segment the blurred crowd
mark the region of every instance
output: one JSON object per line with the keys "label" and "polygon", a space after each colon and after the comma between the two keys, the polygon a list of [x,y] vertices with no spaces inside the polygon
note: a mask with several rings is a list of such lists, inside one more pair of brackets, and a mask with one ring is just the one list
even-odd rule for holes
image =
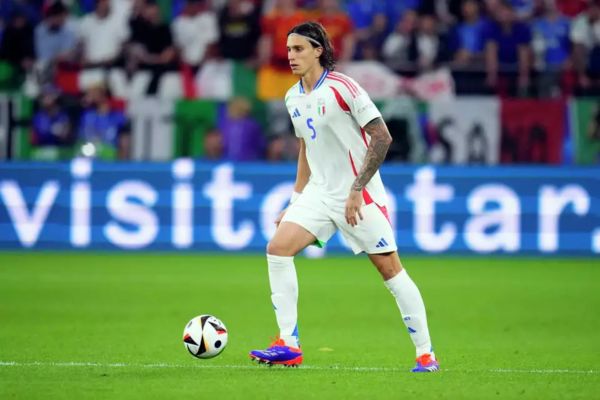
{"label": "blurred crowd", "polygon": [[[511,96],[558,97],[569,95],[595,95],[600,93],[600,0],[211,0],[1,0],[0,5],[0,59],[36,83],[40,89],[37,113],[32,123],[34,143],[41,145],[95,141],[112,144],[118,157],[127,158],[130,128],[122,104],[112,98],[106,87],[92,87],[75,100],[61,98],[55,79],[60,72],[93,68],[120,68],[130,75],[140,70],[152,71],[150,86],[158,84],[161,74],[171,70],[194,75],[209,59],[233,59],[255,70],[265,67],[288,71],[286,43],[288,29],[298,23],[309,19],[319,21],[329,30],[339,63],[356,60],[379,60],[399,74],[412,76],[442,67],[450,67],[458,94],[494,94]],[[227,120],[205,137],[207,153],[219,157],[236,158],[236,132],[253,132],[258,129],[251,117],[251,104],[235,98],[228,106]],[[257,146],[255,158],[282,157],[274,148],[286,145],[279,143],[269,146],[261,141],[252,140],[252,146]],[[70,113],[64,103],[76,101],[80,111]]]}

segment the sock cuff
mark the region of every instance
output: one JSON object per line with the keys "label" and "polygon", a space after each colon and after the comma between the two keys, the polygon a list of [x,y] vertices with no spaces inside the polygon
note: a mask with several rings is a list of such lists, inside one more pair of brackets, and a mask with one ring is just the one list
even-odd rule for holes
{"label": "sock cuff", "polygon": [[391,278],[385,281],[384,280],[384,285],[390,290],[395,286],[405,279],[408,275],[405,269],[403,268],[398,274]]}
{"label": "sock cuff", "polygon": [[267,253],[266,255],[269,266],[285,266],[289,265],[293,263],[294,257],[292,256],[282,256],[272,255]]}

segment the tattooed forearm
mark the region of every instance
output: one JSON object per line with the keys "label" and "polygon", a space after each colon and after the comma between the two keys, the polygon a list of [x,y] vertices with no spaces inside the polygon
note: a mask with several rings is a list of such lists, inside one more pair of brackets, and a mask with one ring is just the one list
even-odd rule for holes
{"label": "tattooed forearm", "polygon": [[382,118],[376,118],[367,124],[363,129],[370,135],[371,139],[361,170],[358,173],[356,178],[352,186],[352,190],[361,191],[367,184],[379,168],[384,160],[390,144],[392,140],[386,125]]}

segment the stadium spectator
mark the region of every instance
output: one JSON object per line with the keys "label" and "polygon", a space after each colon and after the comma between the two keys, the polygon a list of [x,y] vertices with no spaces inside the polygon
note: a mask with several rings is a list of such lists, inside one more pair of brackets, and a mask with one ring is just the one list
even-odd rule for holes
{"label": "stadium spectator", "polygon": [[450,45],[453,56],[453,65],[460,68],[483,68],[483,62],[484,40],[483,36],[489,21],[480,15],[479,1],[473,0],[463,0],[461,4],[461,20],[452,29],[450,33]]}
{"label": "stadium spectator", "polygon": [[126,24],[128,27],[130,34],[129,39],[136,35],[142,30],[145,23],[144,12],[145,10],[146,0],[136,0],[132,9]]}
{"label": "stadium spectator", "polygon": [[484,14],[490,18],[494,18],[497,14],[499,10],[501,3],[504,0],[483,0],[484,10]]}
{"label": "stadium spectator", "polygon": [[572,18],[576,17],[583,12],[588,8],[589,0],[555,0],[557,7],[561,14],[567,17]]}
{"label": "stadium spectator", "polygon": [[428,71],[438,66],[448,58],[447,53],[447,40],[438,31],[438,25],[435,15],[429,14],[420,16],[416,34],[413,38],[412,49],[414,53],[413,58],[420,72]]}
{"label": "stadium spectator", "polygon": [[0,3],[0,21],[4,21],[7,22],[11,20],[14,15],[18,14],[24,16],[29,23],[35,26],[41,19],[44,0],[2,0]]}
{"label": "stadium spectator", "polygon": [[153,0],[147,0],[142,12],[141,19],[132,29],[131,42],[129,49],[128,60],[128,66],[139,66],[159,73],[176,67],[176,50],[174,46],[170,26],[162,22],[160,11],[157,3]]}
{"label": "stadium spectator", "polygon": [[22,71],[30,71],[34,62],[34,51],[33,28],[22,11],[16,10],[12,16],[2,35],[2,40],[0,43],[0,60],[7,61]]}
{"label": "stadium spectator", "polygon": [[297,161],[298,158],[299,146],[297,139],[293,135],[283,135],[273,136],[269,138],[266,153],[266,160],[270,162],[293,161]]}
{"label": "stadium spectator", "polygon": [[484,36],[490,23],[490,19],[481,12],[482,3],[477,0],[460,0],[460,12],[457,23],[451,27],[448,36],[449,56],[452,60],[453,76],[457,92],[468,94],[486,94],[489,90],[485,84],[485,69],[484,58],[485,40]]}
{"label": "stadium spectator", "polygon": [[355,50],[354,59],[361,60],[380,60],[382,57],[381,52],[385,41],[388,35],[387,30],[387,22],[388,20],[385,14],[379,13],[374,16],[371,26],[361,32],[361,36],[357,38]]}
{"label": "stadium spectator", "polygon": [[110,66],[114,64],[122,54],[123,45],[128,38],[130,34],[128,27],[123,21],[113,15],[111,11],[109,0],[97,0],[95,11],[84,16],[81,21],[79,29],[80,38],[83,52],[83,62],[84,66],[92,67],[99,66]]}
{"label": "stadium spectator", "polygon": [[578,76],[578,83],[581,89],[588,90],[593,86],[597,86],[598,81],[600,77],[600,35],[597,33],[600,32],[600,0],[592,0],[589,9],[574,20],[571,27],[570,38],[573,44],[573,55],[575,66]]}
{"label": "stadium spectator", "polygon": [[381,49],[386,38],[390,32],[389,25],[389,19],[386,13],[386,5],[382,2],[371,2],[359,0],[352,0],[347,4],[346,8],[355,28],[354,35],[356,39],[356,44],[353,58],[358,60],[363,59],[373,59],[377,60],[381,59]]}
{"label": "stadium spectator", "polygon": [[[385,6],[379,2],[373,1],[351,0],[347,3],[346,8],[355,28],[355,33],[358,40],[364,40],[368,36],[368,32],[373,23],[373,21],[376,15],[381,15],[385,16]],[[386,25],[387,23],[387,17],[386,19]]]}
{"label": "stadium spectator", "polygon": [[259,54],[261,65],[269,64],[273,67],[287,71],[289,70],[289,65],[286,46],[287,40],[287,32],[298,23],[305,20],[308,16],[303,11],[296,7],[295,0],[275,0],[275,5],[273,11],[263,17],[261,21],[262,35],[259,42]]}
{"label": "stadium spectator", "polygon": [[230,0],[227,4],[221,11],[218,18],[219,28],[219,51],[221,56],[228,59],[249,61],[256,57],[256,49],[258,41],[260,37],[260,7],[247,0]]}
{"label": "stadium spectator", "polygon": [[562,72],[571,68],[570,55],[571,47],[569,37],[570,22],[567,18],[561,15],[556,7],[554,0],[544,0],[541,5],[542,16],[532,22],[533,44],[533,48],[535,56],[535,66],[538,72],[539,76],[537,85],[539,94],[545,97],[551,96],[559,94],[560,89],[559,84]]}
{"label": "stadium spectator", "polygon": [[97,0],[79,0],[77,3],[77,8],[79,12],[83,14],[87,14],[93,12],[95,9]]}
{"label": "stadium spectator", "polygon": [[77,33],[76,28],[72,22],[68,20],[68,12],[66,7],[60,0],[55,2],[46,9],[44,19],[35,29],[35,48],[36,58],[42,70],[52,70],[54,65],[62,61],[73,61],[75,57],[77,48]]}
{"label": "stadium spectator", "polygon": [[91,157],[128,159],[130,152],[130,125],[128,120],[123,112],[112,107],[110,99],[105,88],[101,86],[96,86],[89,89],[82,100],[83,106],[85,110],[81,118],[79,128],[78,139],[80,142],[82,155]]}
{"label": "stadium spectator", "polygon": [[218,39],[219,33],[215,14],[208,7],[205,0],[187,0],[181,14],[175,18],[172,24],[172,30],[174,42],[180,52],[182,61],[196,70],[207,57],[214,53],[214,45]]}
{"label": "stadium spectator", "polygon": [[391,68],[399,72],[405,72],[414,71],[415,67],[411,60],[409,50],[414,39],[418,23],[418,14],[414,11],[409,11],[404,13],[401,19],[396,25],[395,29],[386,39],[382,48],[382,55],[387,65]]}
{"label": "stadium spectator", "polygon": [[443,27],[443,29],[447,29],[450,26],[460,20],[461,6],[461,0],[420,0],[418,8],[418,12],[421,14],[431,14],[436,15],[438,20]]}
{"label": "stadium spectator", "polygon": [[73,138],[73,134],[71,121],[67,112],[62,108],[60,100],[60,93],[57,88],[48,85],[43,88],[39,101],[39,109],[34,115],[32,121],[32,134],[31,141],[34,146],[60,146],[72,144]]}
{"label": "stadium spectator", "polygon": [[309,16],[296,6],[295,0],[275,0],[273,10],[262,17],[261,22],[262,35],[258,45],[258,62],[261,67],[259,71],[257,85],[259,98],[265,100],[282,99],[286,91],[296,80],[289,72],[289,62],[287,56],[287,33],[294,26],[306,20]]}
{"label": "stadium spectator", "polygon": [[533,16],[535,9],[536,1],[540,0],[510,0],[513,9],[517,18],[522,21],[527,21]]}
{"label": "stadium spectator", "polygon": [[223,155],[225,159],[233,161],[252,161],[264,158],[265,148],[265,138],[260,126],[251,116],[251,104],[246,98],[240,97],[232,99],[229,103],[227,109],[227,114],[221,122],[219,128],[222,137]]}
{"label": "stadium spectator", "polygon": [[446,39],[443,38],[436,28],[438,27],[435,15],[427,15],[417,16],[416,12],[410,10],[405,13],[396,30],[384,43],[384,56],[389,62],[388,64],[397,71],[407,75],[412,75],[419,72],[430,70],[438,65],[447,58]]}
{"label": "stadium spectator", "polygon": [[334,49],[336,59],[341,62],[345,62],[351,60],[354,53],[355,45],[355,40],[352,22],[347,13],[340,8],[339,0],[319,0],[319,7],[316,13],[316,20],[324,26],[331,38]]}
{"label": "stadium spectator", "polygon": [[111,0],[111,12],[116,19],[120,21],[120,24],[127,24],[136,9],[140,9],[143,4],[144,0]]}
{"label": "stadium spectator", "polygon": [[394,28],[399,20],[403,17],[404,13],[408,11],[419,11],[421,6],[422,0],[383,0],[384,8],[384,12],[387,17],[387,33],[391,32]]}
{"label": "stadium spectator", "polygon": [[204,137],[204,158],[211,161],[221,160],[223,156],[223,139],[221,134],[218,130],[214,129],[207,132]]}
{"label": "stadium spectator", "polygon": [[529,26],[516,20],[511,4],[504,0],[497,5],[495,19],[488,27],[485,37],[485,55],[487,79],[487,84],[492,88],[498,90],[500,94],[525,95],[530,86],[531,42],[531,32]]}

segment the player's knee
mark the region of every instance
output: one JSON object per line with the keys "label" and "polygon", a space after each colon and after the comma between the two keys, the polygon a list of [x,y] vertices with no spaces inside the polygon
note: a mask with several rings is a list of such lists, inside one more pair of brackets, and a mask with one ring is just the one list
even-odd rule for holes
{"label": "player's knee", "polygon": [[287,246],[280,242],[274,241],[270,241],[267,245],[267,254],[279,256],[293,256],[293,250],[289,247],[291,246]]}
{"label": "player's knee", "polygon": [[371,255],[369,256],[372,262],[384,280],[390,279],[397,275],[402,270],[402,266],[400,260],[395,252],[391,252],[387,253],[383,253]]}

